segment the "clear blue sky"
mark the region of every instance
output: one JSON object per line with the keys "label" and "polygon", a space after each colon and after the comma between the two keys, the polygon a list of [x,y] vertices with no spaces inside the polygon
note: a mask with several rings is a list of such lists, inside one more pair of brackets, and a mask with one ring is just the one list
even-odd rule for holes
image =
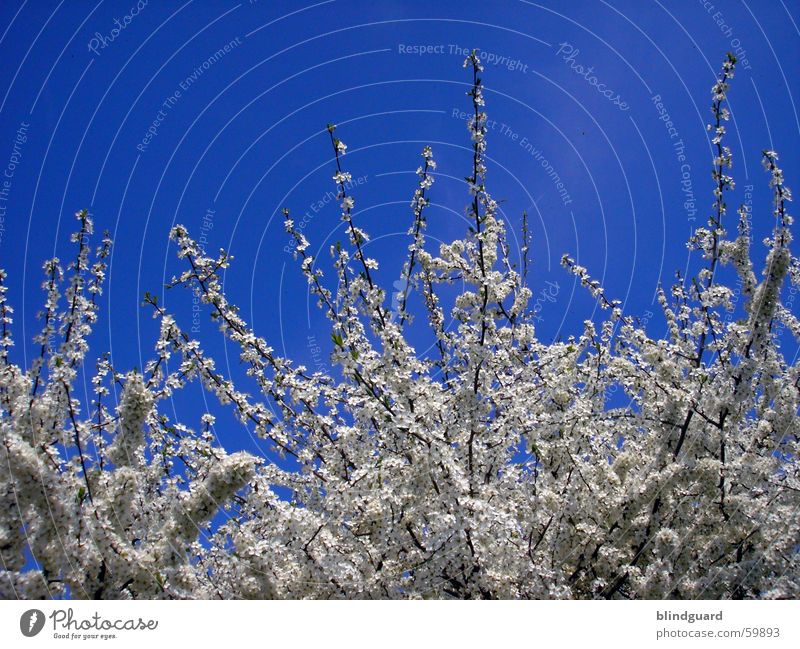
{"label": "clear blue sky", "polygon": [[[489,189],[501,203],[511,231],[520,232],[522,210],[528,210],[534,239],[531,281],[543,340],[576,333],[595,305],[558,263],[568,252],[605,284],[610,295],[624,301],[627,313],[647,318],[657,283],[671,284],[675,270],[694,263],[684,245],[689,232],[707,218],[711,203],[711,151],[705,126],[710,119],[710,89],[726,51],[737,51],[740,60],[730,96],[733,119],[728,126],[737,186],[727,223],[735,225],[735,208],[752,184],[753,224],[759,240],[772,228],[767,178],[760,165],[760,151],[767,146],[779,150],[789,187],[798,186],[800,129],[798,70],[800,7],[797,2],[678,1],[474,2],[239,2],[215,1],[4,1],[0,7],[0,172],[7,183],[0,199],[0,265],[9,271],[10,297],[17,308],[16,340],[29,342],[37,328],[42,260],[54,252],[66,258],[74,211],[86,207],[94,216],[97,230],[111,229],[116,244],[94,350],[111,347],[118,371],[149,359],[158,330],[140,300],[145,291],[163,294],[164,281],[180,268],[166,237],[172,224],[183,223],[198,237],[205,233],[210,250],[227,247],[237,258],[226,277],[229,297],[275,348],[311,366],[327,363],[327,321],[307,300],[306,284],[287,252],[280,210],[289,206],[298,221],[308,212],[306,232],[315,252],[344,237],[335,202],[327,199],[333,167],[326,123],[339,123],[338,134],[349,146],[344,165],[362,183],[354,189],[357,222],[374,236],[369,252],[382,262],[380,277],[389,287],[399,276],[411,216],[409,205],[422,146],[432,144],[439,166],[429,217],[431,239],[448,240],[463,234],[470,140],[460,111],[469,110],[464,51],[476,47],[484,53],[487,108],[491,122]],[[214,325],[203,314],[196,334],[234,375],[241,373],[234,348],[225,348]],[[171,292],[165,302],[187,330],[194,324],[190,295]],[[253,448],[253,442],[228,419],[223,441],[228,448]],[[200,389],[195,385],[177,407],[193,410],[189,425],[199,420]],[[668,113],[673,130],[659,117]]]}

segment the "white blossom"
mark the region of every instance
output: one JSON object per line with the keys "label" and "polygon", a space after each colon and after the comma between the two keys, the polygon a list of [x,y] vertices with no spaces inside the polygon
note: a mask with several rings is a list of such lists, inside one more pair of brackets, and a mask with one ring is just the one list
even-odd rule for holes
{"label": "white blossom", "polygon": [[[730,151],[725,145],[726,97],[736,58],[729,56],[713,89],[713,208],[707,224],[696,229],[688,244],[702,256],[697,276],[657,291],[666,327],[664,338],[654,338],[568,253],[561,261],[604,309],[567,340],[547,344],[537,337],[531,287],[516,269],[497,202],[487,193],[486,130],[480,59],[475,52],[464,62],[473,73],[471,136],[473,165],[467,178],[469,233],[432,251],[425,237],[435,166],[432,149],[424,147],[411,202],[408,255],[392,292],[376,282],[378,263],[363,252],[369,235],[355,222],[341,157],[346,148],[329,127],[347,240],[330,247],[334,276],[327,284],[311,245],[284,210],[300,271],[330,324],[331,371],[311,371],[280,355],[252,329],[221,290],[230,255],[208,255],[181,224],[170,232],[184,270],[168,284],[192,290],[238,355],[248,380],[235,383],[152,294],[144,301],[161,326],[152,357],[141,371],[117,372],[107,355],[89,359],[89,344],[111,245],[106,236],[93,256],[90,249],[91,217],[80,211],[74,261],[64,270],[58,258],[44,264],[42,330],[35,340],[40,352],[27,369],[14,363],[13,316],[0,270],[0,559],[0,595],[9,598],[428,598],[800,598],[799,369],[781,351],[776,322],[800,340],[800,321],[781,297],[786,278],[800,286],[800,263],[792,253],[788,190],[775,151],[763,151],[776,217],[760,278],[753,260],[748,210],[740,208],[737,236],[727,239],[724,196],[734,190]],[[176,420],[169,399],[195,380],[221,407],[191,419],[200,429]],[[291,468],[224,448],[233,420],[246,424],[274,453],[291,460]],[[735,288],[722,283],[714,269],[732,264],[743,300],[739,319],[729,318]],[[414,349],[406,329],[415,325],[434,341],[428,352]],[[85,396],[78,380],[94,368]]]}

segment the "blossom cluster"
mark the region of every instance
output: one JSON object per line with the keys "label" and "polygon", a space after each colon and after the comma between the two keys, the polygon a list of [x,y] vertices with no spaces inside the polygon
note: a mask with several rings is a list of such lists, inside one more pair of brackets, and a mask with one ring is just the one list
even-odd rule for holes
{"label": "blossom cluster", "polygon": [[[153,295],[144,298],[161,328],[152,359],[140,372],[118,373],[105,355],[96,360],[92,400],[82,401],[74,384],[88,364],[88,344],[111,244],[106,236],[90,264],[91,218],[81,211],[76,258],[65,274],[58,259],[46,263],[40,354],[27,370],[11,362],[13,315],[0,272],[0,497],[0,595],[6,597],[195,598],[800,598],[800,457],[800,370],[781,353],[777,323],[800,340],[800,321],[780,300],[786,282],[800,286],[800,262],[791,252],[790,194],[774,151],[763,152],[773,194],[775,225],[761,270],[754,264],[747,210],[741,207],[736,237],[726,237],[724,193],[734,191],[730,149],[725,146],[726,96],[736,61],[729,55],[713,89],[714,203],[707,227],[698,228],[688,244],[703,251],[698,276],[657,292],[667,334],[655,339],[574,258],[561,260],[605,310],[567,340],[551,343],[538,339],[527,279],[527,220],[522,274],[510,255],[505,226],[487,189],[485,104],[480,59],[474,52],[464,63],[472,71],[472,168],[468,177],[470,232],[433,250],[424,236],[436,167],[430,147],[422,151],[397,311],[387,308],[387,293],[376,280],[377,261],[366,255],[367,233],[358,225],[342,159],[348,147],[328,128],[336,165],[333,174],[348,242],[331,246],[335,288],[328,283],[308,241],[285,210],[285,225],[309,288],[330,322],[333,371],[316,373],[281,356],[251,328],[224,294],[221,274],[232,260],[225,250],[210,256],[181,225],[170,232],[185,270],[169,284],[193,290],[238,354],[247,375],[246,387],[226,375]],[[244,453],[228,453],[215,439],[216,418],[203,414],[197,428],[174,420],[164,402],[195,380],[293,466],[285,468]],[[742,319],[725,318],[733,294],[717,272],[725,264],[735,269],[744,299]],[[415,351],[407,335],[417,315],[434,339],[430,354]],[[122,388],[118,405],[111,398],[114,386]]]}

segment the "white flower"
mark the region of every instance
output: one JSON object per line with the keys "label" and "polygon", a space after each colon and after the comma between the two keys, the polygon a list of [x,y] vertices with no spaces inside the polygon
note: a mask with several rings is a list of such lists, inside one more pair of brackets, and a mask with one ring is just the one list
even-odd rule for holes
{"label": "white flower", "polygon": [[[733,185],[730,152],[720,139],[709,190],[716,198],[710,225],[696,228],[688,245],[701,251],[697,275],[657,289],[658,312],[627,316],[614,292],[566,253],[561,264],[599,305],[575,333],[553,342],[536,336],[540,321],[570,308],[557,281],[524,278],[499,206],[487,190],[484,115],[473,128],[468,229],[461,238],[435,245],[425,240],[433,158],[427,146],[413,192],[408,237],[396,246],[408,253],[393,289],[382,287],[377,260],[364,256],[370,240],[343,189],[351,175],[336,171],[346,232],[331,248],[333,278],[326,283],[304,237],[284,212],[301,273],[331,329],[306,337],[306,323],[288,323],[303,333],[305,366],[283,356],[257,334],[222,289],[230,255],[209,253],[179,224],[170,231],[183,270],[171,281],[210,314],[234,356],[217,365],[195,336],[195,312],[170,314],[167,305],[148,293],[144,302],[160,322],[158,338],[142,371],[121,372],[108,356],[87,355],[110,244],[106,238],[92,257],[88,213],[78,212],[75,261],[65,270],[56,258],[44,264],[44,307],[36,361],[24,368],[11,356],[13,319],[0,269],[0,514],[1,596],[8,599],[52,597],[170,599],[538,598],[703,599],[800,597],[797,563],[800,419],[797,364],[781,349],[787,335],[800,339],[800,322],[784,288],[800,283],[800,262],[792,253],[787,189],[774,151],[763,152],[776,220],[765,259],[752,260],[750,216],[761,212],[741,207],[736,239],[726,239],[723,196]],[[731,55],[715,85],[715,117],[725,120],[724,94],[736,60]],[[238,425],[253,433],[252,453],[226,451]],[[205,405],[199,431],[175,418],[196,423],[193,404]],[[471,93],[474,107],[484,101],[477,83]],[[730,262],[736,275],[714,270]],[[466,62],[481,69],[475,53]]]}
{"label": "white flower", "polygon": [[338,171],[333,177],[334,181],[338,184],[345,184],[351,181],[351,174],[348,172]]}

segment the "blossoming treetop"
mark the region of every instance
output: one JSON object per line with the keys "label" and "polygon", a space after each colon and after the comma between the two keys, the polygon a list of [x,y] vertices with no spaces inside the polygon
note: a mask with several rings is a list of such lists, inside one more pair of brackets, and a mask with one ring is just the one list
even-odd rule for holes
{"label": "blossoming treetop", "polygon": [[[141,372],[118,373],[104,355],[96,361],[91,402],[82,402],[73,384],[85,364],[111,243],[106,236],[93,254],[89,242],[93,224],[85,211],[78,214],[77,255],[65,274],[58,259],[47,261],[40,354],[27,370],[11,362],[12,311],[0,281],[0,426],[3,442],[0,461],[2,596],[101,598],[743,598],[800,597],[798,563],[800,484],[798,454],[800,375],[777,345],[777,322],[800,340],[800,322],[780,301],[785,280],[800,286],[800,264],[790,251],[790,197],[774,151],[763,152],[772,190],[774,223],[761,279],[755,273],[747,211],[740,208],[735,236],[728,236],[726,195],[733,189],[730,149],[725,145],[726,95],[736,61],[730,54],[713,89],[714,204],[707,226],[698,228],[688,244],[701,253],[704,266],[690,282],[680,282],[657,294],[669,335],[654,339],[569,255],[561,261],[595,297],[608,317],[560,343],[538,340],[525,275],[511,262],[504,224],[486,187],[486,118],[480,61],[473,53],[465,62],[472,72],[472,168],[468,179],[471,227],[465,237],[430,251],[425,238],[426,212],[436,169],[431,148],[424,148],[413,199],[408,252],[396,311],[387,308],[387,293],[374,278],[378,262],[365,254],[368,235],[354,220],[348,173],[342,166],[346,147],[328,126],[336,162],[334,176],[349,242],[331,247],[337,288],[328,283],[287,210],[285,220],[303,275],[330,323],[335,373],[313,372],[282,357],[244,321],[222,292],[221,273],[231,262],[226,252],[209,257],[181,225],[171,232],[186,270],[170,284],[196,291],[225,336],[236,346],[258,395],[251,396],[224,374],[153,295],[144,298],[161,325],[154,357]],[[172,421],[163,403],[194,379],[300,469],[289,471],[245,453],[228,453],[214,440],[212,415],[193,423]],[[717,278],[722,264],[734,267],[745,299],[743,320],[729,321],[733,290]],[[418,354],[405,335],[411,326],[428,326],[435,340],[432,354]],[[465,288],[447,305],[440,288],[458,279]],[[425,307],[416,324],[407,298],[416,291]],[[608,394],[620,388],[631,402],[613,407]],[[119,404],[112,404],[108,390],[114,381],[123,387]],[[456,326],[444,327],[448,310]]]}

